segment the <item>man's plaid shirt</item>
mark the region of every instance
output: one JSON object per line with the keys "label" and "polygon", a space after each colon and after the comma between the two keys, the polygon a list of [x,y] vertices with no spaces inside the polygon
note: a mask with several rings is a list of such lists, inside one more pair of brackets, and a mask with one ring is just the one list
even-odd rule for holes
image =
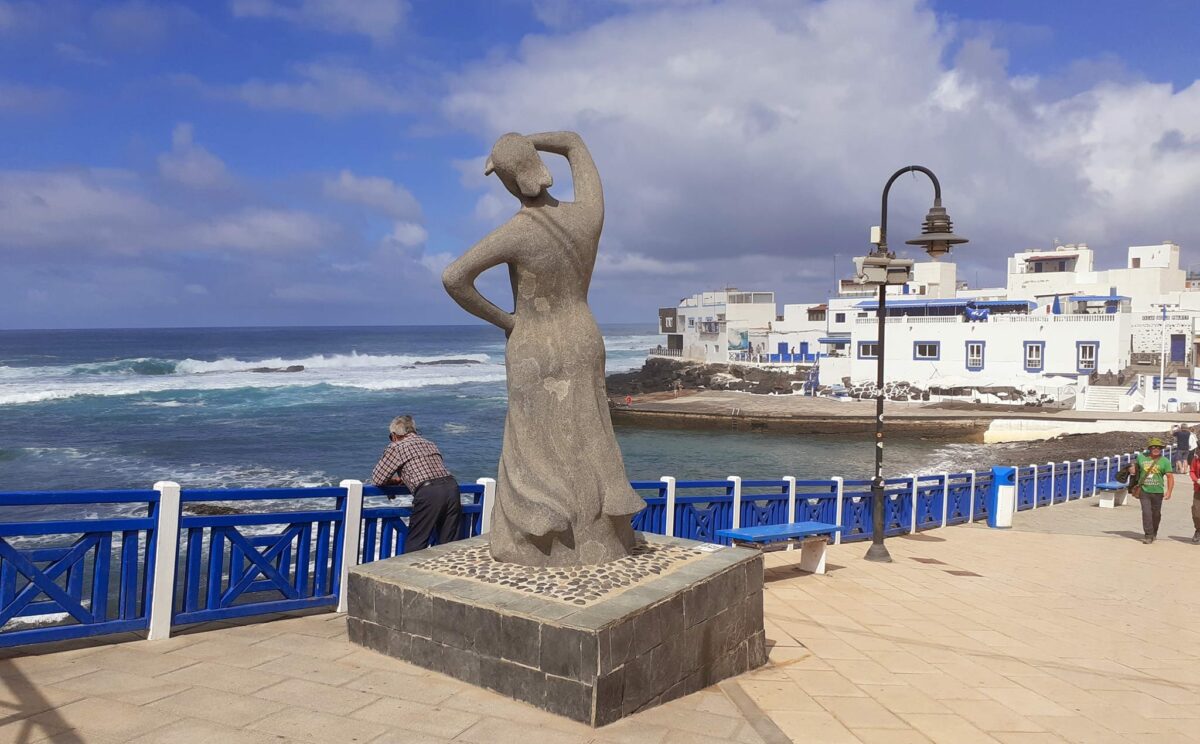
{"label": "man's plaid shirt", "polygon": [[383,485],[394,475],[398,474],[410,491],[415,492],[417,486],[424,482],[432,479],[451,475],[444,465],[442,454],[433,443],[415,434],[408,434],[399,440],[388,445],[373,471],[372,480],[375,485]]}

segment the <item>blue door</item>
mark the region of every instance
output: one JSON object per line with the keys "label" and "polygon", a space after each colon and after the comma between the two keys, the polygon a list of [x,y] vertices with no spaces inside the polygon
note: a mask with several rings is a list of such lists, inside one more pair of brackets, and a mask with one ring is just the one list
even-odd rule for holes
{"label": "blue door", "polygon": [[1177,362],[1181,363],[1186,361],[1186,336],[1183,334],[1172,334],[1170,343],[1171,347],[1170,354],[1170,358],[1171,362]]}
{"label": "blue door", "polygon": [[808,342],[801,342],[800,347],[800,354],[803,356],[807,356],[809,353],[809,346]]}

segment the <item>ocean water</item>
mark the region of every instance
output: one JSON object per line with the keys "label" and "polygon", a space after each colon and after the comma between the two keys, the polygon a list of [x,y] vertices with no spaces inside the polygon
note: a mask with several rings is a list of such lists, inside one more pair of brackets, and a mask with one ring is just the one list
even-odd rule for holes
{"label": "ocean water", "polygon": [[[506,406],[503,334],[489,326],[169,329],[52,331],[0,331],[0,491],[147,488],[160,479],[176,480],[185,487],[260,487],[334,484],[345,478],[366,478],[387,441],[387,424],[394,415],[412,413],[421,431],[440,446],[451,469],[464,483],[496,474]],[[647,430],[619,427],[617,433],[630,479],[756,477],[869,477],[873,452],[868,437],[814,437],[744,432]],[[894,438],[888,448],[889,473],[963,468],[979,447]],[[604,325],[608,372],[639,368],[648,349],[661,341],[652,325]],[[303,371],[256,371],[303,367]]]}

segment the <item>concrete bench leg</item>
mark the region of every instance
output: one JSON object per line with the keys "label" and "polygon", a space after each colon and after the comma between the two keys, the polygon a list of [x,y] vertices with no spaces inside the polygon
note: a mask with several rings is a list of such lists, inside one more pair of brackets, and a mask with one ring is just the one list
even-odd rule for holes
{"label": "concrete bench leg", "polygon": [[1114,492],[1104,492],[1101,496],[1099,503],[1099,508],[1114,508],[1115,504],[1115,496]]}
{"label": "concrete bench leg", "polygon": [[800,570],[816,574],[826,574],[826,552],[828,541],[826,537],[810,537],[803,540],[801,544],[801,553]]}
{"label": "concrete bench leg", "polygon": [[1116,506],[1123,506],[1126,502],[1129,497],[1128,491],[1120,491],[1115,494],[1115,502]]}

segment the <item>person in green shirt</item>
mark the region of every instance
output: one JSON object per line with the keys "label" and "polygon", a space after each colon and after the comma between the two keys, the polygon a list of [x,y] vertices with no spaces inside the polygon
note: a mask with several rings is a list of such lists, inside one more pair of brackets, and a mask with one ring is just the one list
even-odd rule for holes
{"label": "person in green shirt", "polygon": [[1145,535],[1143,542],[1148,545],[1156,539],[1161,517],[1162,502],[1170,499],[1174,484],[1172,463],[1163,455],[1164,444],[1160,438],[1151,438],[1148,442],[1147,453],[1138,453],[1136,460],[1130,467],[1130,473],[1140,489],[1143,529]]}

